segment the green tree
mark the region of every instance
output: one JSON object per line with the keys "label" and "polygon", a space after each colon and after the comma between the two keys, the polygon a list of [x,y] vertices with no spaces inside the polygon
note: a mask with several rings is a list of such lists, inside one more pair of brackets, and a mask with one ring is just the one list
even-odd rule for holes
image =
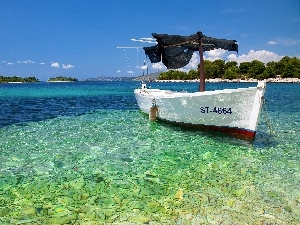
{"label": "green tree", "polygon": [[[208,79],[213,78],[213,74],[212,61],[206,60],[204,62],[204,68],[205,78]],[[199,75],[200,77],[200,74]]]}
{"label": "green tree", "polygon": [[225,72],[225,60],[218,59],[218,60],[213,61],[213,65],[217,66],[217,71],[215,75],[216,78],[220,78],[223,77],[223,76]]}
{"label": "green tree", "polygon": [[24,82],[39,82],[39,80],[37,78],[33,77],[26,77],[28,78],[24,78]]}
{"label": "green tree", "polygon": [[240,63],[239,67],[241,75],[244,77],[248,77],[249,76],[249,72],[251,65],[251,63],[249,62],[243,62],[241,63]]}
{"label": "green tree", "polygon": [[190,70],[188,73],[188,75],[189,79],[194,80],[195,79],[199,79],[199,75],[200,77],[199,72],[198,70]]}
{"label": "green tree", "polygon": [[264,70],[265,70],[265,66],[263,62],[257,60],[253,60],[251,63],[251,68],[250,66],[249,73],[250,77],[255,78],[257,78],[257,76],[263,74]]}
{"label": "green tree", "polygon": [[187,80],[188,78],[188,74],[186,72],[182,71],[176,71],[178,72],[177,75],[178,80]]}
{"label": "green tree", "polygon": [[170,80],[170,73],[166,72],[163,72],[159,74],[158,79],[159,80]]}
{"label": "green tree", "polygon": [[228,79],[237,79],[239,76],[240,71],[239,68],[233,65],[228,68],[226,70],[224,74],[223,78]]}
{"label": "green tree", "polygon": [[225,66],[225,70],[231,67],[237,67],[238,69],[238,63],[235,61],[229,61],[227,62],[226,62]]}
{"label": "green tree", "polygon": [[257,78],[261,80],[263,79],[274,78],[276,77],[275,68],[271,66],[267,66],[264,71],[260,76],[259,74]]}
{"label": "green tree", "polygon": [[215,64],[212,62],[208,60],[205,60],[204,67],[205,78],[208,79],[220,78],[221,77],[220,74],[219,65],[218,67],[217,63]]}
{"label": "green tree", "polygon": [[175,70],[169,70],[169,71],[161,73],[158,78],[160,80],[184,80],[188,79],[188,76],[186,72]]}
{"label": "green tree", "polygon": [[29,77],[25,78],[19,77],[18,76],[8,77],[0,76],[0,83],[16,82],[39,82],[39,80],[34,77]]}
{"label": "green tree", "polygon": [[295,57],[293,58],[285,57],[281,60],[283,65],[282,77],[289,78],[287,77],[295,78],[299,78],[300,76],[300,59],[298,59]]}
{"label": "green tree", "polygon": [[8,82],[7,77],[1,76],[0,77],[0,83],[4,83]]}
{"label": "green tree", "polygon": [[78,81],[78,79],[70,77],[69,77],[57,76],[59,77],[51,78],[47,81],[51,81],[49,82],[54,81],[69,81],[74,82]]}
{"label": "green tree", "polygon": [[270,61],[272,62],[268,62],[266,65],[266,69],[268,68],[270,69],[268,69],[269,71],[269,72],[273,73],[269,75],[273,75],[268,77],[275,77],[277,75],[281,75],[284,67],[283,64],[278,63],[280,62]]}

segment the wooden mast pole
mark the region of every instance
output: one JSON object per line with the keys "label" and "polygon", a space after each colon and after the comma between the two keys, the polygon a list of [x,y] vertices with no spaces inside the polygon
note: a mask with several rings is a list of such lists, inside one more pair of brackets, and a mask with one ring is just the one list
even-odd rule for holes
{"label": "wooden mast pole", "polygon": [[200,72],[199,70],[200,75],[200,79],[199,90],[200,92],[204,92],[205,90],[205,81],[204,70],[204,66],[203,51],[202,38],[199,38],[199,48],[200,64]]}

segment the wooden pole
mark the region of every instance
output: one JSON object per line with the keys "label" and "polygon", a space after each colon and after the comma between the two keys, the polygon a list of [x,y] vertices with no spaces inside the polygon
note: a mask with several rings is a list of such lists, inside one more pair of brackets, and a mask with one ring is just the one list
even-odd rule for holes
{"label": "wooden pole", "polygon": [[200,79],[199,90],[200,92],[204,92],[205,90],[205,84],[204,67],[203,50],[202,39],[200,39],[199,42],[199,48],[200,64],[200,72],[199,70],[200,75]]}

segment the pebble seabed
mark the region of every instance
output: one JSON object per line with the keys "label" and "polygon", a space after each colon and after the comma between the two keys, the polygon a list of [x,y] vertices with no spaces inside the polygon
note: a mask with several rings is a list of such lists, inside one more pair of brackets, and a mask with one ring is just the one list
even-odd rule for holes
{"label": "pebble seabed", "polygon": [[[186,131],[147,121],[138,111],[124,112],[117,111],[109,113],[96,113],[89,115],[53,119],[20,126],[4,127],[6,136],[2,138],[1,145],[3,167],[0,178],[0,224],[158,224],[300,224],[300,210],[299,173],[299,168],[295,159],[282,156],[281,161],[272,161],[271,157],[274,153],[272,147],[262,152],[246,144],[232,143],[226,138],[216,138],[212,135]],[[290,175],[295,177],[294,181],[285,177],[287,168]],[[296,144],[288,148],[298,148]],[[283,145],[275,149],[287,147]]]}

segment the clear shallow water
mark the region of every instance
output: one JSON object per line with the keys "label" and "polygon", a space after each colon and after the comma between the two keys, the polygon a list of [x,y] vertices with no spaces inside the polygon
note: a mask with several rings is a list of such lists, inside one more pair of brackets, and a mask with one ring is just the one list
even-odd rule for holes
{"label": "clear shallow water", "polygon": [[[51,83],[29,84],[0,84],[0,220],[2,224],[87,224],[91,222],[98,224],[137,224],[141,223],[162,224],[251,224],[300,224],[300,161],[299,154],[300,138],[299,129],[300,117],[299,110],[300,84],[268,84],[266,93],[267,111],[262,111],[256,140],[251,144],[216,134],[185,130],[164,124],[149,122],[146,116],[139,112],[132,90],[140,85],[138,83],[124,82],[100,82],[98,83]],[[195,83],[154,83],[150,86],[181,91],[196,91],[199,85]],[[208,90],[248,86],[255,86],[255,84],[207,84]],[[276,135],[269,134],[268,118]]]}

